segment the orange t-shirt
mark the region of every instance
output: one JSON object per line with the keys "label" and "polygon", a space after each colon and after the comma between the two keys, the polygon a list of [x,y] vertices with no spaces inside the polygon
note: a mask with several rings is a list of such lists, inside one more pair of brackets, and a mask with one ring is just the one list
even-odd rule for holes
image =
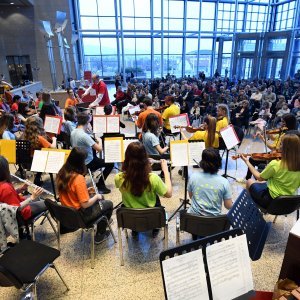
{"label": "orange t-shirt", "polygon": [[79,210],[81,207],[81,203],[84,203],[88,201],[90,197],[88,191],[85,179],[83,175],[77,174],[71,183],[68,184],[68,189],[66,192],[62,193],[59,195],[61,203],[66,206],[75,208],[75,209]]}
{"label": "orange t-shirt", "polygon": [[75,99],[68,98],[65,103],[65,108],[69,107],[70,106],[76,106],[74,105],[78,104],[78,100],[76,99]]}
{"label": "orange t-shirt", "polygon": [[152,108],[153,107],[147,107],[147,108],[144,112],[140,113],[136,124],[138,128],[142,128],[148,115],[151,113],[156,114],[159,120],[159,124],[162,125],[162,118],[160,113]]}
{"label": "orange t-shirt", "polygon": [[49,148],[51,147],[51,143],[50,142],[49,143],[47,139],[42,136],[38,136],[38,139],[41,146],[41,148]]}

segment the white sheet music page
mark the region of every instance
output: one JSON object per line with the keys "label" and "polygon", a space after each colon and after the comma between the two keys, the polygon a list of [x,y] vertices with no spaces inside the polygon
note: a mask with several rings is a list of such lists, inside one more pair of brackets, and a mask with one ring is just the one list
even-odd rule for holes
{"label": "white sheet music page", "polygon": [[48,173],[57,174],[61,168],[64,164],[65,160],[65,154],[64,152],[54,151],[49,151],[47,162],[45,169],[45,172]]}
{"label": "white sheet music page", "polygon": [[130,107],[129,110],[130,115],[132,115],[136,112],[139,112],[140,110],[140,106],[138,105],[136,106]]}
{"label": "white sheet music page", "polygon": [[122,162],[122,139],[112,140],[105,139],[104,144],[105,162],[107,163]]}
{"label": "white sheet music page", "polygon": [[95,109],[95,114],[98,115],[105,115],[104,110],[104,106],[97,106]]}
{"label": "white sheet music page", "polygon": [[207,284],[204,266],[202,252],[202,248],[185,254],[173,257],[163,261],[162,264],[167,296],[169,300],[180,300],[184,299],[193,300],[204,300],[209,299]]}
{"label": "white sheet music page", "polygon": [[44,128],[45,132],[51,133],[58,134],[61,121],[61,119],[59,118],[48,116],[45,117]]}
{"label": "white sheet music page", "polygon": [[169,118],[171,130],[172,133],[175,133],[180,132],[180,128],[175,128],[175,126],[178,126],[185,127],[189,125],[188,123],[188,119],[187,114],[183,114],[178,116],[172,117]]}
{"label": "white sheet music page", "polygon": [[300,237],[300,219],[299,219],[292,228],[290,232],[290,233],[299,237]]}
{"label": "white sheet music page", "polygon": [[93,133],[106,133],[106,117],[104,116],[96,116],[96,114],[93,118]]}
{"label": "white sheet music page", "polygon": [[206,251],[209,274],[212,292],[214,300],[229,300],[245,294],[254,289],[249,255],[247,243],[246,235],[241,235],[222,242],[216,243],[207,247]]}
{"label": "white sheet music page", "polygon": [[34,154],[31,167],[31,171],[36,172],[44,172],[45,170],[46,165],[47,161],[48,153],[50,152],[46,151],[36,150],[35,149]]}
{"label": "white sheet music page", "polygon": [[220,133],[228,150],[232,149],[232,148],[240,143],[240,142],[237,136],[233,126],[231,125],[229,125],[221,130]]}
{"label": "white sheet music page", "polygon": [[174,141],[176,142],[171,141],[170,144],[170,152],[172,164],[172,166],[185,166],[189,165],[188,150],[188,143],[181,143]]}
{"label": "white sheet music page", "polygon": [[205,148],[205,142],[192,142],[188,144],[189,146],[189,165],[196,165],[195,161],[198,162],[200,162],[202,158],[202,153]]}
{"label": "white sheet music page", "polygon": [[123,150],[125,155],[125,153],[127,148],[130,143],[135,142],[139,142],[139,140],[137,139],[124,139],[123,142]]}
{"label": "white sheet music page", "polygon": [[107,117],[107,133],[119,133],[120,131],[120,120],[119,116],[113,116],[111,117]]}

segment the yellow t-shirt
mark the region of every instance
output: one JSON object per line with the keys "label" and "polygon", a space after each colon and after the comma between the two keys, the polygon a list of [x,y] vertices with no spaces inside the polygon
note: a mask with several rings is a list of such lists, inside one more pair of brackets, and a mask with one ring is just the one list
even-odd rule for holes
{"label": "yellow t-shirt", "polygon": [[[206,131],[196,131],[192,137],[191,136],[190,140],[203,140],[205,143],[205,148],[207,148],[209,147],[207,143],[208,136],[208,132]],[[215,133],[215,138],[213,144],[213,148],[218,148],[219,146],[219,138],[218,133]]]}
{"label": "yellow t-shirt", "polygon": [[229,122],[228,124],[228,119],[225,117],[224,116],[221,120],[217,120],[216,125],[216,131],[219,132],[220,132],[220,130],[226,127],[227,125],[228,127]]}
{"label": "yellow t-shirt", "polygon": [[167,108],[166,108],[162,115],[162,119],[164,120],[164,127],[169,130],[171,129],[169,119],[170,117],[175,116],[180,114],[180,109],[176,104],[172,104]]}
{"label": "yellow t-shirt", "polygon": [[284,135],[284,133],[280,135],[276,135],[275,139],[274,139],[272,144],[271,145],[276,149],[274,150],[279,150],[281,149],[282,139]]}

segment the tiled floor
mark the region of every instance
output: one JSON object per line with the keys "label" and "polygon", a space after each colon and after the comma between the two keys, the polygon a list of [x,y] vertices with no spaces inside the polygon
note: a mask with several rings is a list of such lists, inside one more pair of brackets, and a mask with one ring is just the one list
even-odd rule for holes
{"label": "tiled floor", "polygon": [[[62,283],[53,270],[48,270],[41,278],[38,285],[38,293],[41,299],[155,299],[164,299],[163,290],[158,254],[163,250],[162,231],[155,240],[147,234],[142,234],[138,241],[133,241],[130,234],[127,242],[123,233],[123,245],[125,266],[120,267],[118,244],[114,244],[111,237],[104,243],[96,247],[95,253],[96,257],[95,268],[91,270],[90,257],[90,237],[86,235],[82,242],[80,231],[62,235],[61,244],[62,248],[60,257],[56,260],[56,264],[70,288],[70,292],[64,293],[65,289]],[[272,290],[279,274],[289,231],[295,221],[295,213],[286,217],[279,217],[276,223],[272,225],[261,259],[251,263],[255,287],[258,290]],[[177,174],[178,168],[172,171],[173,193],[172,198],[161,201],[169,215],[179,206],[184,193],[184,180]],[[57,247],[56,238],[48,222],[36,228],[36,240],[52,247]],[[249,138],[245,138],[240,148],[240,152],[256,152],[264,149],[262,144]],[[237,161],[237,171],[235,162],[229,159],[229,175],[240,177],[245,175],[246,168],[242,161]],[[106,198],[112,200],[115,206],[121,199],[119,192],[114,188],[113,181],[114,176],[112,173],[107,180],[107,186],[113,190]],[[20,293],[12,288],[0,288],[0,299],[17,299]],[[169,222],[169,247],[175,246],[175,218]],[[235,200],[244,186],[230,179]],[[126,123],[125,133],[133,132],[133,125],[130,121]],[[181,234],[182,244],[188,242],[191,237],[187,234]],[[115,212],[113,216],[114,222],[112,226],[117,237],[117,226]],[[267,221],[273,220],[272,216],[266,216]],[[196,168],[189,171],[198,171]]]}

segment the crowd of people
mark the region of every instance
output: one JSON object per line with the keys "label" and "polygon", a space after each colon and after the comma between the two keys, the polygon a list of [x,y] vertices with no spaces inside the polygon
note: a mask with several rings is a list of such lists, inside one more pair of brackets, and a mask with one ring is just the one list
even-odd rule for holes
{"label": "crowd of people", "polygon": [[[113,101],[110,100],[106,84],[96,74],[92,78],[92,86],[81,92],[75,88],[68,90],[63,112],[64,120],[62,131],[70,139],[67,148],[72,147],[71,153],[56,178],[58,193],[62,204],[80,210],[83,220],[87,223],[103,214],[110,220],[112,213],[112,202],[103,198],[112,191],[106,187],[105,181],[112,172],[115,164],[106,162],[98,153],[102,153],[102,141],[97,139],[93,134],[92,128],[93,116],[89,114],[89,110],[99,105],[104,106],[104,114],[113,114],[112,106],[116,106],[116,113],[121,114],[129,113],[129,107],[140,106],[140,112],[133,119],[136,125],[143,132],[138,136],[141,142],[132,142],[127,148],[121,172],[115,175],[115,187],[121,191],[123,205],[132,208],[143,208],[161,205],[159,197],[172,197],[172,184],[167,163],[164,159],[151,165],[148,157],[169,155],[169,146],[166,142],[165,136],[171,135],[170,118],[186,112],[191,124],[180,129],[182,139],[200,140],[205,142],[205,149],[199,158],[201,171],[189,176],[188,191],[193,203],[187,212],[202,215],[220,215],[223,203],[228,210],[232,205],[232,193],[228,180],[218,175],[221,164],[219,149],[221,141],[220,131],[230,123],[244,130],[250,125],[263,123],[267,127],[279,128],[278,134],[268,136],[272,142],[265,140],[266,136],[260,133],[257,134],[271,151],[281,152],[282,161],[248,160],[242,156],[248,168],[246,185],[255,202],[266,207],[271,200],[281,195],[293,195],[300,185],[299,145],[300,141],[298,130],[300,113],[300,85],[298,81],[262,80],[246,80],[232,81],[227,77],[222,79],[217,74],[211,79],[206,79],[201,72],[198,77],[186,77],[178,79],[168,74],[165,78],[139,81],[133,78],[124,91],[117,76],[115,84],[116,90]],[[11,103],[6,99],[1,103],[0,132],[0,139],[24,139],[31,142],[31,158],[36,150],[43,148],[57,148],[57,141],[66,141],[60,136],[46,134],[43,124],[47,115],[62,116],[62,110],[47,92],[36,93],[36,100],[24,92],[21,96],[13,96]],[[25,199],[18,196],[11,183],[7,161],[1,156],[0,162],[3,166],[0,172],[0,201],[12,205],[21,206]],[[94,194],[94,190],[88,189],[85,180],[87,169],[94,171],[101,169],[102,173],[97,183],[99,194]],[[107,237],[105,222],[99,222],[95,241],[99,243]],[[95,92],[95,100],[86,106],[81,106],[86,96]],[[30,206],[31,200],[37,198],[43,192],[37,188],[28,202],[29,207],[33,212],[36,207]],[[34,183],[39,186],[43,186],[42,173],[36,173]],[[13,200],[7,200],[6,193],[11,193]],[[161,171],[160,175],[153,173],[155,169]],[[254,167],[262,165],[261,172]],[[38,207],[45,210],[42,202]],[[21,170],[27,167],[20,165]],[[120,122],[121,127],[126,126]],[[103,205],[98,205],[99,200]]]}

